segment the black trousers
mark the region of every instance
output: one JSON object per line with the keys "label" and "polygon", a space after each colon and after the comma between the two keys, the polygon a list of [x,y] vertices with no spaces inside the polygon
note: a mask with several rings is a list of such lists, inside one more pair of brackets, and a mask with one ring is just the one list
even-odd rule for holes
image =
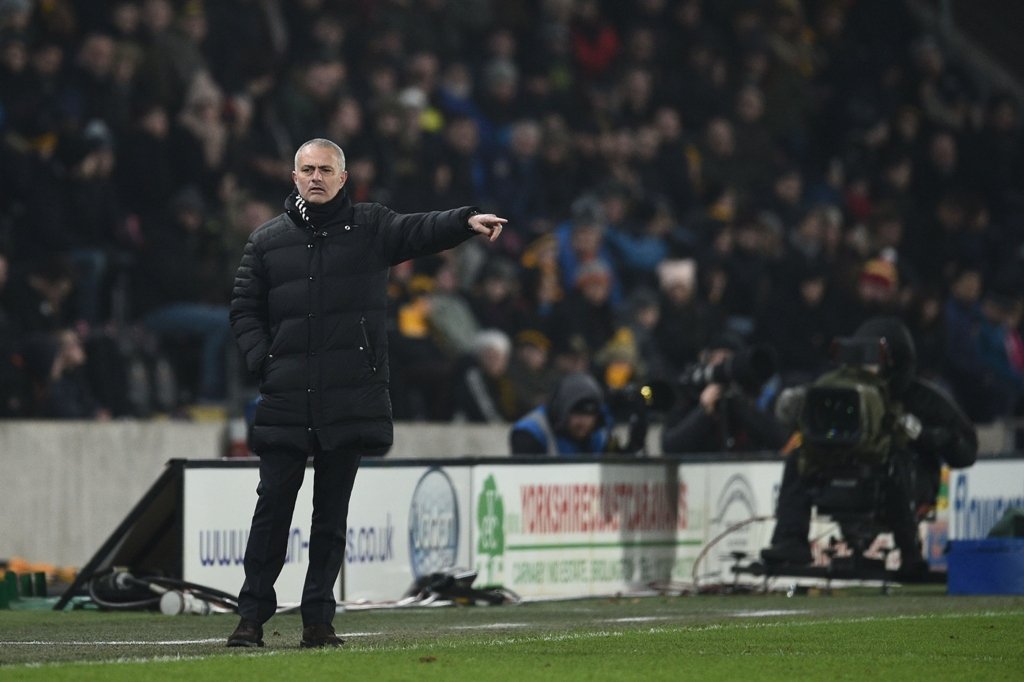
{"label": "black trousers", "polygon": [[[260,481],[257,491],[258,496],[244,558],[245,580],[239,595],[239,613],[242,618],[265,624],[274,614],[278,605],[274,585],[284,565],[296,498],[303,481],[308,458],[303,453],[274,452],[260,454]],[[340,572],[344,558],[349,503],[360,459],[360,455],[349,452],[324,452],[315,446],[313,458],[314,477],[312,522],[308,548],[308,566],[303,589],[300,610],[304,626],[332,622],[336,608],[333,586]]]}

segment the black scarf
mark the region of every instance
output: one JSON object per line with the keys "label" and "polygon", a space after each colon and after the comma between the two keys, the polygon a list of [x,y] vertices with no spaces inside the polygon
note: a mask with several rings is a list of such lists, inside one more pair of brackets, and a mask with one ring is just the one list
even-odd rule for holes
{"label": "black scarf", "polygon": [[343,187],[334,198],[324,204],[313,204],[306,201],[294,189],[285,201],[285,208],[288,213],[297,223],[305,225],[315,229],[328,228],[334,225],[351,220],[352,205],[346,191]]}

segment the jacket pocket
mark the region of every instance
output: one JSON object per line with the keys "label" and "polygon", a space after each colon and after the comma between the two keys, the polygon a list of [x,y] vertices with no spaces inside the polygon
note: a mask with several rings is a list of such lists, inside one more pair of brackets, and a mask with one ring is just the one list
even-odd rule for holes
{"label": "jacket pocket", "polygon": [[259,365],[256,376],[260,383],[264,382],[271,364],[274,360],[274,354],[270,353],[263,358]]}
{"label": "jacket pocket", "polygon": [[359,323],[363,345],[360,347],[365,356],[372,374],[376,374],[377,370],[377,363],[375,351],[371,343],[366,324],[366,320],[365,316],[360,316]]}

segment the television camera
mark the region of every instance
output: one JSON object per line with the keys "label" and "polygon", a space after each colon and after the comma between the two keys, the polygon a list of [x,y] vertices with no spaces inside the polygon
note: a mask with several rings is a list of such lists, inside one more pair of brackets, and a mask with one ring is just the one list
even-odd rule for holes
{"label": "television camera", "polygon": [[757,344],[734,351],[720,362],[705,362],[695,363],[684,369],[676,381],[680,386],[699,390],[712,383],[738,386],[745,390],[752,392],[756,391],[775,373],[777,366],[777,354],[771,346],[763,344]]}
{"label": "television camera", "polygon": [[[922,423],[906,410],[890,388],[890,380],[895,370],[892,351],[887,338],[837,338],[831,350],[837,366],[810,384],[785,390],[775,409],[782,419],[796,428],[795,449],[791,452],[819,515],[829,516],[838,526],[848,553],[841,557],[834,537],[825,553],[831,559],[826,567],[775,567],[755,565],[737,571],[814,577],[876,578],[885,581],[890,577],[883,559],[871,559],[863,556],[880,532],[895,531],[898,524],[916,523],[922,519],[922,512],[911,512],[914,468],[909,465],[908,443],[921,435]],[[934,577],[926,574],[916,577],[922,580]]]}

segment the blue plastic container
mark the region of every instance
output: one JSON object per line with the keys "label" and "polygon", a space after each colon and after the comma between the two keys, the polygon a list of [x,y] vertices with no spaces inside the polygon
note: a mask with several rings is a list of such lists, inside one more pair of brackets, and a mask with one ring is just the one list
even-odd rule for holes
{"label": "blue plastic container", "polygon": [[976,540],[951,540],[947,561],[948,567],[948,594],[995,595],[1024,594],[1024,538],[988,538]]}

